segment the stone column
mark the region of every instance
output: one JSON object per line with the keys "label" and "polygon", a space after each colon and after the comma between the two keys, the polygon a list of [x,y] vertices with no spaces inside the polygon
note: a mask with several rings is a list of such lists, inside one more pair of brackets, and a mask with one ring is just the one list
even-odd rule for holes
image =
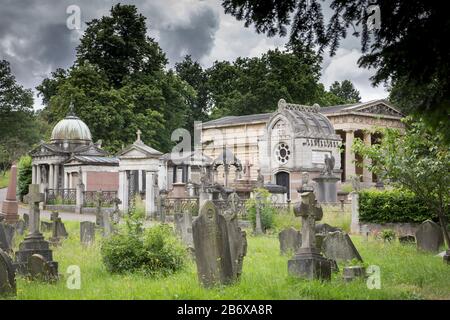
{"label": "stone column", "polygon": [[48,187],[49,189],[53,189],[54,187],[53,188],[54,182],[54,166],[53,164],[49,164],[49,170],[48,183]]}
{"label": "stone column", "polygon": [[54,167],[54,177],[53,188],[55,189],[59,189],[59,168],[60,168],[58,164],[55,164]]}
{"label": "stone column", "polygon": [[138,192],[141,193],[139,192],[143,191],[143,182],[142,175],[143,171],[142,170],[138,170]]}
{"label": "stone column", "polygon": [[356,175],[355,165],[354,161],[355,159],[355,155],[352,151],[351,148],[353,143],[354,137],[354,131],[352,130],[346,130],[345,155],[345,180],[347,181],[351,181],[351,177]]}
{"label": "stone column", "polygon": [[36,165],[36,184],[39,184],[40,186],[41,182],[41,169],[40,165]]}
{"label": "stone column", "polygon": [[146,214],[149,218],[150,217],[157,211],[156,204],[156,191],[158,191],[154,189],[158,189],[154,182],[155,182],[156,176],[156,172],[152,171],[147,171],[145,172],[146,176],[146,185],[145,206]]}
{"label": "stone column", "polygon": [[[371,164],[371,159],[364,157],[363,160],[363,181],[366,186],[370,186],[372,182],[372,173],[368,170],[367,166]],[[366,131],[364,133],[364,144],[367,146],[371,146],[371,133]]]}
{"label": "stone column", "polygon": [[66,172],[63,173],[64,181],[64,189],[68,189],[69,187],[69,182],[68,173]]}
{"label": "stone column", "polygon": [[36,184],[37,183],[36,180],[36,165],[32,165],[32,184]]}
{"label": "stone column", "polygon": [[126,171],[124,170],[119,170],[119,183],[118,198],[122,201],[119,205],[119,209],[125,212],[128,210],[128,191],[127,180]]}

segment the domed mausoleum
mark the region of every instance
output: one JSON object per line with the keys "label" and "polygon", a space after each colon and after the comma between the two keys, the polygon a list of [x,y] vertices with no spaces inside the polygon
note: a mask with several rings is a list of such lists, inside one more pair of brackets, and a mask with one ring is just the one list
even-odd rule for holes
{"label": "domed mausoleum", "polygon": [[117,193],[118,187],[118,168],[119,162],[118,158],[111,156],[101,148],[101,141],[93,143],[90,129],[80,118],[75,115],[71,103],[67,116],[56,124],[52,131],[50,142],[42,142],[30,152],[32,159],[32,183],[41,185],[41,190],[46,196],[46,203],[76,204],[76,189],[81,183],[83,190],[88,192],[88,196],[95,191]]}

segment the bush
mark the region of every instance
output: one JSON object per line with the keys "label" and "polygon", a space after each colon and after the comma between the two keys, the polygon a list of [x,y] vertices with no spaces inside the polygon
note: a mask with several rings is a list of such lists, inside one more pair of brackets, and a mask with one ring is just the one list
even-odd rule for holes
{"label": "bush", "polygon": [[173,273],[183,268],[186,257],[186,249],[173,234],[172,228],[167,225],[158,225],[144,230],[140,222],[139,214],[131,213],[127,219],[127,228],[123,232],[104,239],[101,249],[102,260],[105,265],[107,270],[112,273],[124,273],[141,272],[149,276],[161,275],[165,276]]}
{"label": "bush", "polygon": [[18,172],[17,174],[18,196],[20,197],[21,201],[25,195],[28,194],[28,187],[32,182],[32,161],[31,157],[27,155],[28,156],[22,156],[19,161],[18,164],[17,168]]}
{"label": "bush", "polygon": [[396,237],[396,235],[394,231],[390,229],[383,229],[379,235],[380,238],[385,242],[392,242]]}
{"label": "bush", "polygon": [[[274,216],[276,213],[276,209],[271,205],[270,198],[270,193],[265,189],[257,189],[254,191],[260,193],[262,197],[261,201],[262,205],[260,215],[261,213],[261,222],[263,230],[271,229],[274,225]],[[249,219],[255,229],[256,223],[256,200],[253,198],[247,200],[245,205],[247,210]]]}
{"label": "bush", "polygon": [[428,219],[438,221],[437,213],[430,212],[425,203],[417,198],[413,192],[399,189],[381,191],[375,190],[365,190],[359,192],[359,211],[360,221],[364,222],[379,223],[420,223]]}

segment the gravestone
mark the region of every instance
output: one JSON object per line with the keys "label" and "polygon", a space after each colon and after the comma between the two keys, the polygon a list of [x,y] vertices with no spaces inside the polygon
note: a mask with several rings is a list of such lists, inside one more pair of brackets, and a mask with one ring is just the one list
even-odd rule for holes
{"label": "gravestone", "polygon": [[255,197],[255,207],[256,212],[255,223],[255,227],[254,234],[256,235],[260,235],[264,233],[262,225],[261,215],[262,205],[263,207],[262,200],[262,195],[258,192]]}
{"label": "gravestone", "polygon": [[216,207],[212,201],[206,201],[202,206],[198,217],[193,222],[193,236],[197,269],[198,277],[203,286],[210,287],[219,284],[230,284],[233,280],[233,267],[228,237],[227,227],[227,223],[224,217],[218,214]]}
{"label": "gravestone", "polygon": [[350,238],[348,234],[339,231],[328,233],[328,234],[323,241],[322,247],[322,251],[327,258],[332,259],[338,261],[336,262],[349,261],[355,259],[363,261],[359,253]]}
{"label": "gravestone", "polygon": [[323,223],[322,224],[318,224],[315,226],[315,230],[316,234],[322,234],[327,235],[329,232],[342,231],[340,228],[331,226],[329,224]]}
{"label": "gravestone", "polygon": [[41,231],[44,232],[51,232],[52,230],[52,222],[45,221],[41,221],[40,228]]}
{"label": "gravestone", "polygon": [[20,219],[16,224],[16,231],[19,235],[23,235],[25,233],[26,229],[26,225],[24,220]]}
{"label": "gravestone", "polygon": [[90,245],[94,243],[95,239],[95,223],[93,222],[88,221],[84,221],[80,223],[80,240],[83,245]]}
{"label": "gravestone", "polygon": [[10,258],[4,251],[0,249],[0,297],[12,296],[16,296],[16,288],[14,268],[12,262]]}
{"label": "gravestone", "polygon": [[42,255],[38,254],[34,254],[28,258],[28,273],[29,277],[33,280],[39,280],[47,282],[56,281],[58,277],[57,270],[53,262],[46,261],[46,260]]}
{"label": "gravestone", "polygon": [[426,220],[420,225],[415,234],[417,242],[417,248],[424,251],[431,252],[438,252],[440,247],[444,244],[443,234],[440,226],[436,223],[430,220]]}
{"label": "gravestone", "polygon": [[103,236],[106,237],[112,234],[114,230],[113,231],[113,227],[110,214],[107,210],[104,210],[102,216],[102,220]]}
{"label": "gravestone", "polygon": [[282,230],[279,234],[280,250],[281,254],[286,254],[291,252],[296,253],[301,246],[302,242],[302,237],[301,233],[292,227]]}
{"label": "gravestone", "polygon": [[103,222],[102,203],[102,193],[99,191],[97,191],[95,195],[96,209],[96,226],[103,227]]}
{"label": "gravestone", "polygon": [[185,212],[183,213],[178,213],[174,214],[174,217],[175,231],[178,236],[187,247],[192,248],[194,247],[193,237],[192,230],[192,216],[189,212]]}
{"label": "gravestone", "polygon": [[59,244],[61,239],[63,238],[67,238],[68,234],[64,225],[59,216],[59,214],[57,211],[53,211],[51,215],[52,225],[51,223],[52,238],[51,236],[50,241],[53,245],[57,245]]}
{"label": "gravestone", "polygon": [[288,261],[288,271],[291,275],[308,279],[316,279],[331,280],[331,265],[330,261],[322,256],[316,246],[315,221],[321,220],[323,216],[322,208],[317,203],[317,201],[313,192],[303,192],[301,195],[301,202],[294,209],[294,215],[302,217],[302,244],[292,259]]}
{"label": "gravestone", "polygon": [[412,244],[416,242],[416,240],[414,236],[412,235],[403,235],[405,236],[400,236],[399,238],[399,242],[402,244]]}
{"label": "gravestone", "polygon": [[365,276],[365,268],[361,266],[345,266],[343,270],[343,277],[344,281],[349,282],[357,278],[364,278]]}
{"label": "gravestone", "polygon": [[233,213],[224,215],[227,223],[227,228],[228,238],[230,249],[231,258],[233,269],[233,273],[234,279],[239,279],[242,273],[243,261],[247,253],[247,245],[246,232],[242,230],[239,226],[237,211]]}
{"label": "gravestone", "polygon": [[0,226],[0,249],[4,250],[5,251],[10,251],[13,249],[13,245],[15,230],[14,226],[11,225],[1,221]]}
{"label": "gravestone", "polygon": [[39,254],[43,256],[48,263],[52,265],[57,271],[57,263],[52,261],[53,257],[52,251],[49,248],[49,242],[45,240],[43,234],[39,231],[40,223],[40,216],[39,203],[44,201],[44,194],[39,192],[39,184],[29,184],[29,193],[25,196],[30,208],[30,224],[29,233],[24,240],[19,246],[19,250],[17,251],[15,256],[16,260],[17,270],[20,274],[26,274],[28,271],[27,265],[30,257],[35,254]]}

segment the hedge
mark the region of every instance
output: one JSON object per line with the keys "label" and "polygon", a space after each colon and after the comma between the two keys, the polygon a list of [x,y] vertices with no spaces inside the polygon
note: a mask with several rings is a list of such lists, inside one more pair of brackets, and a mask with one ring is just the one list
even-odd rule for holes
{"label": "hedge", "polygon": [[424,202],[420,200],[412,192],[395,189],[382,191],[376,190],[364,190],[359,192],[359,218],[361,222],[380,223],[420,223],[428,219],[438,221],[438,217],[436,213],[429,210]]}

